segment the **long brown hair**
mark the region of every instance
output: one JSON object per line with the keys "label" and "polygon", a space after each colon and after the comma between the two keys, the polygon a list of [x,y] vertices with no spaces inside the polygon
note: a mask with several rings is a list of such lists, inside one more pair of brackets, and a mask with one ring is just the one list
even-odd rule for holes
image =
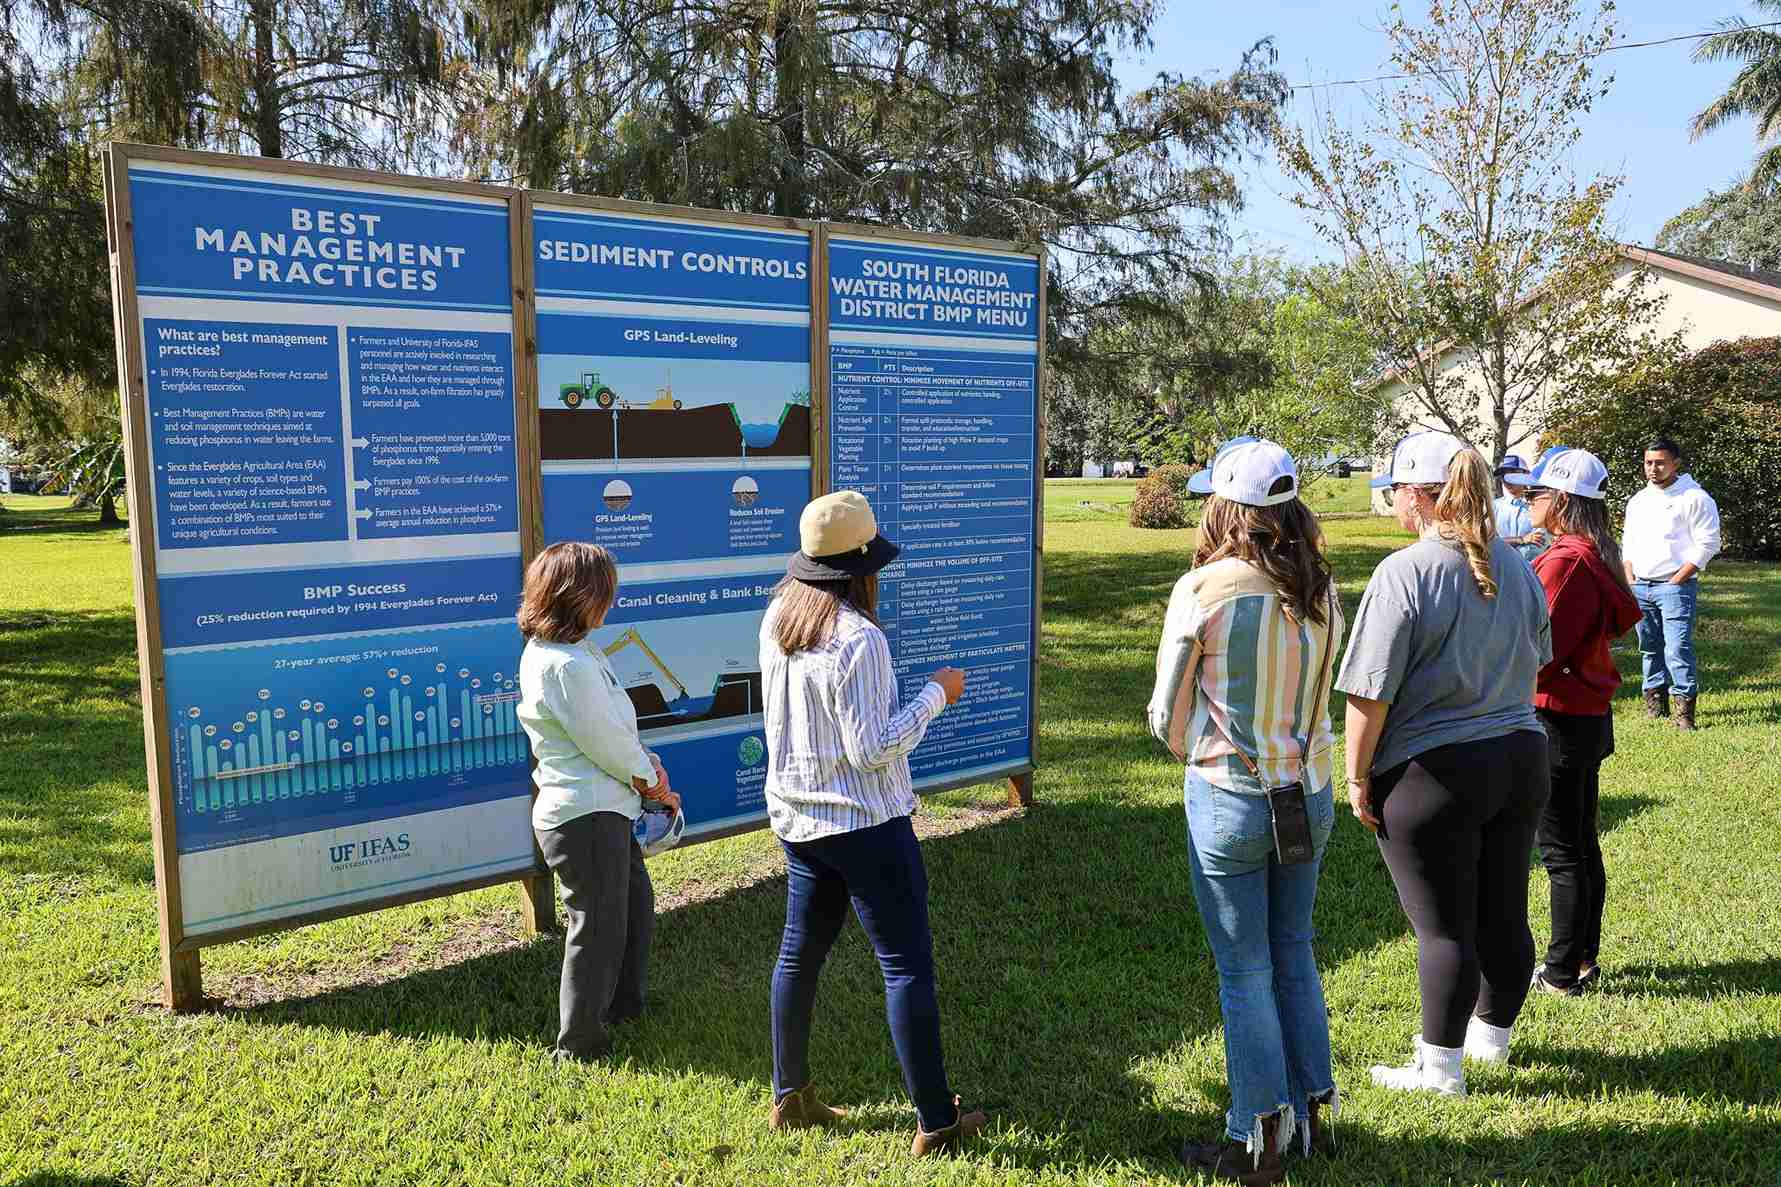
{"label": "long brown hair", "polygon": [[822,646],[831,636],[843,605],[849,606],[875,624],[878,592],[878,575],[872,574],[844,580],[810,582],[787,576],[780,581],[774,592],[774,636],[782,652],[788,655]]}
{"label": "long brown hair", "polygon": [[560,643],[576,643],[586,636],[596,619],[611,605],[617,593],[617,564],[606,548],[586,542],[561,542],[542,551],[527,568],[517,623],[524,638]]}
{"label": "long brown hair", "polygon": [[1489,468],[1475,449],[1468,447],[1459,450],[1449,463],[1447,480],[1443,486],[1422,487],[1435,501],[1435,519],[1442,537],[1461,545],[1480,594],[1487,599],[1495,597],[1498,587],[1491,570],[1491,545],[1497,534],[1492,496],[1492,480]]}
{"label": "long brown hair", "polygon": [[1582,537],[1593,543],[1602,561],[1619,585],[1630,592],[1625,576],[1621,551],[1610,525],[1605,501],[1550,488],[1547,497],[1551,500],[1546,515],[1546,521],[1553,536],[1570,535]]}
{"label": "long brown hair", "polygon": [[1290,616],[1298,622],[1309,620],[1323,626],[1327,621],[1327,599],[1333,573],[1324,551],[1324,539],[1317,518],[1299,498],[1267,507],[1252,506],[1215,496],[1210,499],[1202,515],[1194,563],[1197,567],[1234,556],[1260,569],[1277,588]]}

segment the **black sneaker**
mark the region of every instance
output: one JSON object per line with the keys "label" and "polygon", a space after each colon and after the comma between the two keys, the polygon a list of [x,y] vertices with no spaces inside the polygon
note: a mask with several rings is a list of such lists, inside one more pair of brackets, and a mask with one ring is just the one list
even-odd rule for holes
{"label": "black sneaker", "polygon": [[1530,983],[1532,987],[1549,995],[1574,997],[1583,994],[1583,987],[1580,979],[1563,982],[1558,981],[1544,964],[1535,969]]}
{"label": "black sneaker", "polygon": [[1586,991],[1595,987],[1600,979],[1600,965],[1586,961],[1581,967],[1575,985],[1581,991]]}

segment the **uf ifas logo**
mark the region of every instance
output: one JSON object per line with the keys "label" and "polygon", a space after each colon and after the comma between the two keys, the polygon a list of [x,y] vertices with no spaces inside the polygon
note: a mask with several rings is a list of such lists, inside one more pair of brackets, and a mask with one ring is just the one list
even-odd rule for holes
{"label": "uf ifas logo", "polygon": [[329,863],[336,865],[376,858],[384,858],[407,853],[411,847],[410,835],[405,832],[389,836],[373,836],[332,846],[329,850]]}

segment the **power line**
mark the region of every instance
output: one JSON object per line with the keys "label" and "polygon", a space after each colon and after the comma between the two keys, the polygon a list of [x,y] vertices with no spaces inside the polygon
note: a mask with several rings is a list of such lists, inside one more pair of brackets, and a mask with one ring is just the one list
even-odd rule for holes
{"label": "power line", "polygon": [[[1614,43],[1584,54],[1574,55],[1563,60],[1567,62],[1596,57],[1612,51],[1660,46],[1687,41],[1700,40],[1735,31],[1768,29],[1781,27],[1781,20],[1756,24],[1744,24],[1728,29],[1677,35],[1650,41]],[[1343,86],[1365,85],[1380,82],[1406,80],[1419,75],[1400,73],[1318,83],[1295,84],[1288,89],[1296,91]],[[1454,69],[1421,72],[1427,74],[1457,73]]]}

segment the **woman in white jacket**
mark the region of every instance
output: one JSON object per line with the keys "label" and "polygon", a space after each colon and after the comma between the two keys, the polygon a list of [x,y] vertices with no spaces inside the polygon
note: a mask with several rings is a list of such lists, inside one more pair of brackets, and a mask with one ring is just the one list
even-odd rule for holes
{"label": "woman in white jacket", "polygon": [[585,642],[590,631],[601,625],[617,594],[617,567],[609,551],[590,543],[557,543],[537,556],[527,571],[518,625],[527,642],[520,664],[518,716],[537,760],[532,825],[545,859],[561,883],[568,922],[560,990],[560,1028],[555,1050],[557,1059],[598,1059],[611,1049],[609,1025],[639,1016],[645,1007],[647,961],[653,930],[653,888],[632,828],[646,798],[680,808],[663,767],[641,744],[634,707],[600,650]]}

